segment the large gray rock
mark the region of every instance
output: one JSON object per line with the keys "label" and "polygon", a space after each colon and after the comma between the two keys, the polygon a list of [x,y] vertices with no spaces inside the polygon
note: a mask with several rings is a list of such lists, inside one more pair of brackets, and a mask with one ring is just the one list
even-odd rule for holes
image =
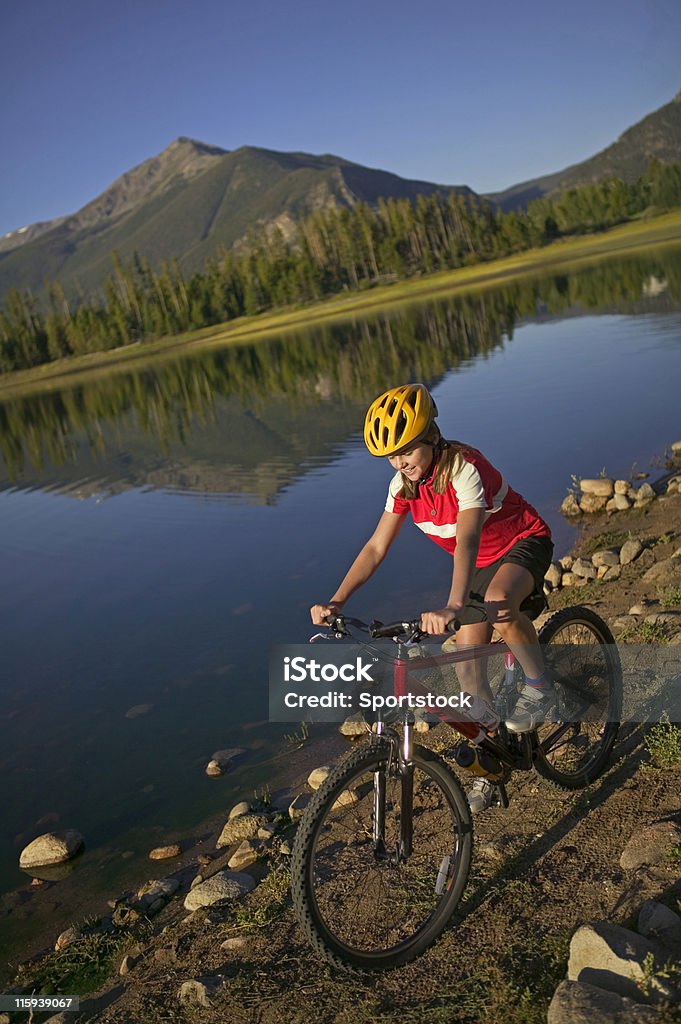
{"label": "large gray rock", "polygon": [[83,837],[75,830],[68,830],[45,834],[37,838],[27,845],[21,853],[19,864],[22,869],[59,864],[66,862],[76,855],[84,845]]}
{"label": "large gray rock", "polygon": [[251,865],[258,859],[260,847],[255,845],[253,842],[245,840],[241,843],[228,862],[228,866],[235,871],[239,871],[242,869]]}
{"label": "large gray rock", "polygon": [[597,575],[597,570],[592,561],[584,558],[577,558],[572,567],[572,573],[577,576],[587,579],[595,579]]}
{"label": "large gray rock", "polygon": [[289,816],[292,821],[296,821],[300,819],[305,809],[310,802],[310,798],[308,794],[298,794],[290,804],[288,810]]}
{"label": "large gray rock", "polygon": [[618,551],[611,549],[601,549],[593,553],[591,560],[596,567],[605,566],[609,567],[618,565],[620,564]]}
{"label": "large gray rock", "polygon": [[626,845],[620,857],[620,866],[626,870],[634,870],[642,866],[661,864],[668,862],[671,849],[681,842],[681,828],[673,822],[665,821],[646,826],[633,833]]}
{"label": "large gray rock", "polygon": [[560,511],[566,516],[570,517],[580,515],[582,511],[575,495],[571,493],[562,502]]}
{"label": "large gray rock", "polygon": [[251,811],[250,804],[246,801],[239,801],[230,811],[228,818],[230,820],[247,814]]}
{"label": "large gray rock", "polygon": [[661,945],[622,927],[604,922],[599,922],[580,927],[571,939],[568,967],[568,980],[590,984],[640,1002],[658,1002],[676,999],[676,992],[667,982],[651,973],[650,966],[655,970],[663,966],[666,959],[666,953]]}
{"label": "large gray rock", "polygon": [[210,1008],[213,1004],[216,996],[224,983],[224,979],[218,976],[192,979],[183,983],[178,990],[178,996],[180,1003],[184,1006],[200,1006],[204,1008]]}
{"label": "large gray rock", "polygon": [[620,550],[619,557],[621,565],[625,565],[631,563],[640,555],[643,550],[643,544],[636,537],[625,541]]}
{"label": "large gray rock", "polygon": [[555,588],[560,586],[563,571],[561,567],[557,562],[553,561],[550,565],[548,570],[545,575],[545,579]]}
{"label": "large gray rock", "polygon": [[155,913],[178,891],[179,883],[177,879],[169,877],[149,881],[139,888],[132,902],[134,909],[147,913]]}
{"label": "large gray rock", "polygon": [[616,566],[608,567],[602,578],[606,582],[616,580],[620,578],[622,569],[621,564]]}
{"label": "large gray rock", "polygon": [[239,842],[255,838],[259,829],[266,823],[267,819],[263,816],[249,813],[230,819],[225,825],[216,843],[217,849]]}
{"label": "large gray rock", "polygon": [[343,735],[351,738],[365,735],[367,731],[367,724],[361,712],[356,712],[344,720],[339,727],[339,732]]}
{"label": "large gray rock", "polygon": [[616,511],[623,511],[629,509],[632,503],[626,494],[616,494],[612,500]]}
{"label": "large gray rock", "polygon": [[307,780],[308,784],[313,790],[317,790],[326,780],[332,770],[330,766],[320,766],[312,771],[309,775]]}
{"label": "large gray rock", "polygon": [[629,489],[629,485],[628,481],[624,480],[616,480],[614,484],[614,491],[615,495],[627,495]]}
{"label": "large gray rock", "polygon": [[185,909],[193,911],[203,907],[221,903],[231,903],[236,901],[253,889],[256,884],[252,877],[244,873],[228,871],[223,871],[217,873],[194,888],[187,895],[184,902]]}
{"label": "large gray rock", "polygon": [[651,566],[643,575],[643,580],[648,583],[654,583],[660,586],[675,585],[681,582],[681,562],[677,559],[669,558],[660,561]]}
{"label": "large gray rock", "polygon": [[595,513],[603,510],[608,502],[608,497],[589,493],[584,493],[581,498],[579,504],[581,511],[587,513]]}
{"label": "large gray rock", "polygon": [[585,494],[600,496],[608,498],[613,495],[614,488],[614,484],[612,480],[605,478],[589,479],[587,478],[580,481],[580,490]]}
{"label": "large gray rock", "polygon": [[632,1000],[589,984],[569,980],[561,982],[556,990],[548,1009],[547,1024],[652,1024],[659,1019],[658,1012],[651,1007],[642,1005]]}
{"label": "large gray rock", "polygon": [[646,937],[658,939],[667,945],[674,946],[681,941],[681,917],[673,911],[664,905],[652,900],[647,900],[643,905],[639,913],[638,922],[638,931]]}
{"label": "large gray rock", "polygon": [[635,503],[637,506],[649,503],[651,501],[655,498],[655,493],[652,487],[649,483],[645,482],[636,491]]}

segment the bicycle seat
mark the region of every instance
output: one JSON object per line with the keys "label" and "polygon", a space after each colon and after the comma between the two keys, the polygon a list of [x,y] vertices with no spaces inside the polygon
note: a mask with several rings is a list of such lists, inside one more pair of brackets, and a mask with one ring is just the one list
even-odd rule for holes
{"label": "bicycle seat", "polygon": [[526,598],[520,606],[520,611],[524,613],[529,618],[533,620],[539,617],[548,607],[548,603],[544,594],[535,591]]}

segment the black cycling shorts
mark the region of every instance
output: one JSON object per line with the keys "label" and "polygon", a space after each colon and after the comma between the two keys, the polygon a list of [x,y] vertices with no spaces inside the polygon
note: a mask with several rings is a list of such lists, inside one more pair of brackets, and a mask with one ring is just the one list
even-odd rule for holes
{"label": "black cycling shorts", "polygon": [[485,594],[499,567],[508,563],[521,565],[532,574],[535,584],[535,588],[530,597],[543,594],[544,577],[551,563],[554,545],[549,537],[531,537],[520,540],[496,561],[487,566],[476,568],[472,578],[469,596],[469,601],[458,617],[460,622],[465,625],[486,621],[484,607]]}

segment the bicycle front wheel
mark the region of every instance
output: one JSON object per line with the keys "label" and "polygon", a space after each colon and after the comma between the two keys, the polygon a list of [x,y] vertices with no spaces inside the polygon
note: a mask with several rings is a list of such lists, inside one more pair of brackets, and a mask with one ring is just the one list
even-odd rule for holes
{"label": "bicycle front wheel", "polygon": [[[413,826],[412,852],[405,858],[400,856],[402,816],[409,813],[409,800],[388,743],[375,743],[351,753],[332,773],[310,802],[301,820],[294,845],[291,868],[293,903],[302,927],[314,947],[336,966],[353,966],[371,970],[392,968],[417,957],[440,936],[459,901],[468,877],[472,848],[472,824],[467,800],[455,775],[435,753],[418,747],[413,754],[412,820]],[[385,808],[384,841],[375,842],[374,827],[376,800]]]}
{"label": "bicycle front wheel", "polygon": [[592,610],[582,606],[575,606],[558,612],[545,623],[539,634],[545,661],[557,691],[560,722],[547,723],[538,729],[538,746],[535,758],[535,770],[564,789],[578,789],[594,781],[605,769],[618,732],[622,703],[622,687],[621,666],[614,638],[605,622]]}

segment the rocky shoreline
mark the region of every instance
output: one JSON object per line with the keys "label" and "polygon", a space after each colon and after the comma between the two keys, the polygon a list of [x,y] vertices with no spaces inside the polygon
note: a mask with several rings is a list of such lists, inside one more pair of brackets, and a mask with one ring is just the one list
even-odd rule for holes
{"label": "rocky shoreline", "polygon": [[[295,826],[311,790],[322,782],[324,767],[285,799],[240,802],[233,808],[215,839],[214,849],[198,854],[195,861],[162,878],[149,881],[113,901],[101,919],[68,929],[57,938],[54,952],[22,967],[12,991],[31,991],[60,975],[84,947],[101,949],[107,971],[95,978],[79,1014],[60,1015],[52,1021],[140,1022],[173,1019],[225,1020],[281,1020],[282,1008],[270,1017],[257,1017],[258,993],[248,1001],[248,1013],[237,1014],[233,988],[241,999],[244,987],[236,982],[258,948],[267,963],[268,935],[276,945],[284,927],[301,963],[292,980],[302,983],[313,958],[297,934],[287,905],[288,863]],[[607,479],[581,480],[563,510],[582,519],[582,528],[573,552],[553,563],[547,574],[545,590],[551,611],[572,603],[589,603],[608,621],[621,642],[681,642],[681,442],[674,443],[666,477],[652,484]],[[654,944],[655,950],[622,933],[622,924],[586,912],[571,941],[568,977],[557,989],[549,1010],[550,1024],[587,1019],[661,1021],[666,1004],[676,998],[674,985],[660,996],[663,973],[681,963],[681,924],[645,901],[677,886],[679,871],[669,878],[669,850],[681,849],[681,832],[660,834],[652,866],[649,854],[634,870],[618,863],[619,873],[665,865],[664,891],[659,893],[660,876],[640,885],[637,911],[629,900],[628,924],[638,920],[639,940]],[[618,974],[614,961],[622,960],[621,977],[631,974],[633,957],[620,956],[622,947],[641,950],[639,986],[617,989],[618,998],[636,1002],[619,1004],[593,984],[594,972]],[[681,768],[668,774],[664,799],[679,806]],[[352,1019],[316,1014],[312,1006],[308,1017],[299,1009],[296,1021]],[[177,857],[179,847],[150,851],[151,860]],[[82,980],[75,969],[64,977],[63,993]],[[155,989],[153,1007],[142,1013],[147,988]],[[211,760],[211,773],[218,774],[222,768],[218,751]],[[658,1009],[642,991],[646,987],[657,992]],[[268,988],[267,1006],[278,1006],[278,1000]],[[602,961],[587,961],[598,945]],[[404,969],[408,974],[426,969],[416,964]],[[436,730],[425,739],[437,747]],[[166,990],[160,983],[164,976],[173,977]],[[72,835],[69,850],[76,851],[79,844]],[[623,858],[627,840],[619,844]],[[204,955],[207,939],[212,954]],[[397,1002],[394,1020],[401,1019]]]}

